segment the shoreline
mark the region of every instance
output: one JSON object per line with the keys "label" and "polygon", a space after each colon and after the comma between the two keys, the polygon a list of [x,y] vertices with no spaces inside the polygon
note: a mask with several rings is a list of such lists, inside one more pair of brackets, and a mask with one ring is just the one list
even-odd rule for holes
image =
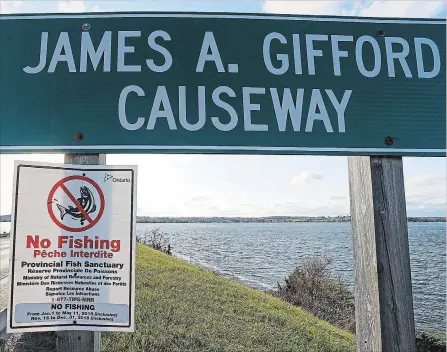
{"label": "shoreline", "polygon": [[[253,289],[261,293],[266,294],[271,294],[270,292],[276,289],[275,285],[267,287],[267,285],[261,285],[265,287],[261,288],[260,289],[259,285],[250,284],[248,280],[244,280],[244,278],[239,275],[223,271],[217,267],[212,265],[208,264],[201,263],[186,256],[182,254],[174,252],[173,250],[172,257],[185,263],[186,264],[193,265],[212,274],[217,275],[223,278],[229,280],[236,282],[248,288]],[[420,327],[416,327],[416,333],[424,333],[434,332],[438,334],[442,334],[446,331],[435,328]],[[349,286],[345,281],[345,284],[350,292],[354,293],[352,289],[347,286]],[[148,247],[152,249],[149,245]]]}
{"label": "shoreline", "polygon": [[[355,352],[355,340],[354,335],[317,318],[301,309],[262,292],[248,287],[234,280],[226,278],[195,265],[165,254],[142,244],[137,244],[137,264],[136,303],[138,307],[136,311],[140,334],[108,333],[102,334],[103,349],[110,352],[119,351],[138,351],[133,346],[144,346],[145,350],[178,350],[180,346],[185,350],[198,351],[210,349],[236,351],[276,351],[280,345],[282,350],[315,352],[322,351],[345,352]],[[147,302],[157,302],[156,306]],[[151,319],[142,319],[142,317],[151,317]]]}

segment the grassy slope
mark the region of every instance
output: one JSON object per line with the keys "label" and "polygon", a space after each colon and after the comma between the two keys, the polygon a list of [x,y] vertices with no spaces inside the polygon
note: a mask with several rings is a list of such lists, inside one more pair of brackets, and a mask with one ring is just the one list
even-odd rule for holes
{"label": "grassy slope", "polygon": [[355,351],[355,342],[353,336],[326,323],[280,300],[209,272],[198,267],[168,256],[142,245],[137,245],[136,286],[136,329],[134,333],[102,333],[102,349],[107,352],[156,351],[257,351],[291,351],[320,352]]}

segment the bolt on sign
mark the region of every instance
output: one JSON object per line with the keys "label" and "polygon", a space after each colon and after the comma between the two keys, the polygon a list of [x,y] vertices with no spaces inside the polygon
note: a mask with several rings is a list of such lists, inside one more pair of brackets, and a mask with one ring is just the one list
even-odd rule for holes
{"label": "bolt on sign", "polygon": [[0,42],[5,49],[0,56],[1,125],[0,148],[2,152],[53,151],[115,152],[309,154],[446,156],[446,20],[437,20],[237,14],[171,13],[101,13],[95,14],[0,15]]}
{"label": "bolt on sign", "polygon": [[64,330],[134,331],[135,239],[136,207],[136,167],[120,166],[51,164],[17,161],[15,165],[11,243],[10,293],[7,328],[9,332]]}

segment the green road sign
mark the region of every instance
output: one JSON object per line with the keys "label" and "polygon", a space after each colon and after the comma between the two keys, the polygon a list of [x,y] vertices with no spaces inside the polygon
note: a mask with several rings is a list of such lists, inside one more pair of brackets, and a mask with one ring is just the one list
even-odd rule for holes
{"label": "green road sign", "polygon": [[374,19],[369,18],[199,13],[82,13],[84,14],[0,15],[0,119],[0,152],[55,151],[59,152],[230,153],[282,154],[396,155],[445,156],[446,141],[446,20]]}

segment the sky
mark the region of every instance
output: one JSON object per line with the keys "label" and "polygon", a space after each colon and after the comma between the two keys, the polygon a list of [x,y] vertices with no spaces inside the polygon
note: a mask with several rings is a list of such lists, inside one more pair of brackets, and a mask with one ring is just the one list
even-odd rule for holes
{"label": "sky", "polygon": [[[161,216],[271,216],[276,215],[307,216],[333,216],[349,214],[349,198],[347,157],[325,156],[290,156],[232,155],[139,155],[108,154],[107,165],[138,165],[138,215]],[[132,11],[211,11],[332,15],[446,18],[446,5],[444,1],[291,1],[272,0],[260,1],[186,1],[143,1],[139,0],[117,1],[85,1],[0,0],[0,13]],[[407,210],[408,216],[446,216],[446,158],[427,158],[403,157]],[[12,155],[2,154],[0,158],[0,214],[11,214],[13,160],[30,160],[63,163],[63,154],[28,154]]]}

